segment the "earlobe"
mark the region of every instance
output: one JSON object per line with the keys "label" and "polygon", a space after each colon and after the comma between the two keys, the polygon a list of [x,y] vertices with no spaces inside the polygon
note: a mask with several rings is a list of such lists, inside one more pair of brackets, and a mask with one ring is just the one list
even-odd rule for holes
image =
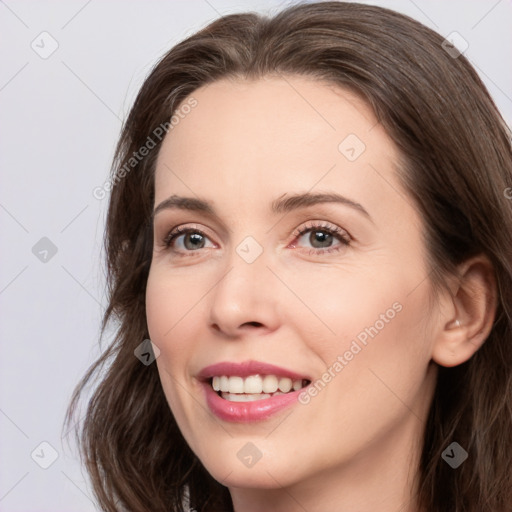
{"label": "earlobe", "polygon": [[491,262],[482,254],[466,261],[460,265],[455,285],[450,296],[443,299],[445,303],[443,308],[447,313],[436,331],[436,338],[433,345],[432,359],[441,366],[450,367],[457,366],[469,360],[482,345],[490,334],[496,313],[496,283]]}

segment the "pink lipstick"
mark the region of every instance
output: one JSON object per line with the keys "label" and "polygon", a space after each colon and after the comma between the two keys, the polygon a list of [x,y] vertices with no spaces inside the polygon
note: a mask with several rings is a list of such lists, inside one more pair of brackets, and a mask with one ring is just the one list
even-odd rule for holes
{"label": "pink lipstick", "polygon": [[203,387],[207,404],[212,413],[224,421],[237,422],[246,422],[261,421],[296,403],[301,390],[312,381],[308,376],[271,364],[255,361],[247,361],[242,363],[228,362],[216,363],[205,368],[199,373],[198,377]]}

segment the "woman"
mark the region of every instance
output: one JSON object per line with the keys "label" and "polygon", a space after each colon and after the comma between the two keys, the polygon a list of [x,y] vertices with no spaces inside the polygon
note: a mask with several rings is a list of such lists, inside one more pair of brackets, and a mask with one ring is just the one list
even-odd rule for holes
{"label": "woman", "polygon": [[512,478],[509,466],[512,449],[512,204],[506,195],[512,183],[510,133],[486,90],[467,60],[435,33],[410,18],[382,8],[351,3],[327,2],[292,6],[270,19],[251,14],[224,16],[170,50],[147,77],[123,129],[113,170],[106,239],[110,301],[103,321],[118,320],[117,338],[85,377],[75,395],[70,416],[85,384],[102,371],[80,434],[86,464],[102,510],[157,511],[333,511],[512,511]]}

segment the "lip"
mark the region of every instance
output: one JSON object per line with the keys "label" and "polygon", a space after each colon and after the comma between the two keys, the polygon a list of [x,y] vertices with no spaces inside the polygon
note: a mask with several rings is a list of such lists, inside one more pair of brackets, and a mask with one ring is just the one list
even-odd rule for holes
{"label": "lip", "polygon": [[308,379],[311,383],[311,378],[277,366],[257,361],[247,361],[242,363],[222,362],[205,367],[199,374],[198,378],[201,382],[207,404],[211,412],[222,420],[230,422],[245,423],[263,421],[292,405],[297,404],[299,395],[305,388],[261,400],[244,402],[232,402],[224,399],[215,392],[210,383],[210,379],[214,376],[220,376],[224,375],[246,377],[250,375],[272,375],[288,377],[293,380],[300,379]]}
{"label": "lip", "polygon": [[251,360],[239,363],[233,362],[221,362],[205,367],[199,372],[198,377],[200,380],[205,381],[215,376],[234,376],[247,377],[251,375],[272,375],[288,377],[293,380],[302,379],[311,380],[311,376],[302,375],[284,368],[272,364]]}

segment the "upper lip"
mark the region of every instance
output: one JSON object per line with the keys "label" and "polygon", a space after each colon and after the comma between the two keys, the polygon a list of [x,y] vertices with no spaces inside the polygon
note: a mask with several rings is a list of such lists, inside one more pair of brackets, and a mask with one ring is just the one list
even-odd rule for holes
{"label": "upper lip", "polygon": [[210,365],[202,369],[198,375],[198,379],[205,381],[215,376],[234,376],[247,377],[251,375],[274,375],[282,377],[287,377],[293,380],[304,379],[311,380],[308,376],[297,373],[288,369],[271,364],[252,360],[241,362],[221,362]]}

